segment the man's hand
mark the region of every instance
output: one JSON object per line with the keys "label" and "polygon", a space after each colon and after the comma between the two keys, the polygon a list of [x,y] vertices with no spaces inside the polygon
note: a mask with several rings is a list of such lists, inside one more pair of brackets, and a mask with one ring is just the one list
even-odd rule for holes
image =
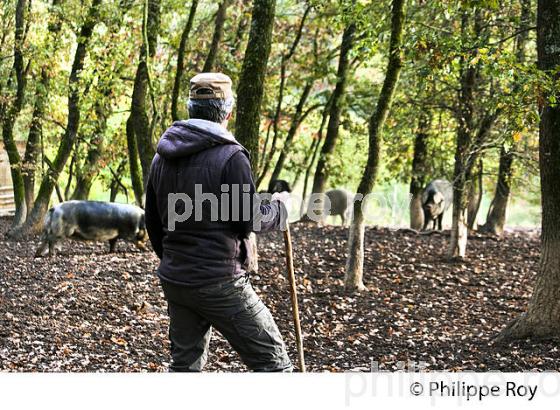
{"label": "man's hand", "polygon": [[292,201],[291,195],[289,192],[283,191],[285,192],[274,193],[272,196],[271,200],[277,200],[283,203],[283,204],[286,209],[287,213],[286,217],[289,219],[290,211],[291,213]]}

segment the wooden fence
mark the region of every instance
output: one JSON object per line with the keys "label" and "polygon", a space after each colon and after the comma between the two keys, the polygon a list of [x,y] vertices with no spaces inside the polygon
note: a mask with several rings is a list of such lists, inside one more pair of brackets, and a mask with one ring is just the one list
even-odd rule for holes
{"label": "wooden fence", "polygon": [[[5,153],[3,144],[0,141],[0,216],[13,215],[15,210],[14,199],[9,163],[6,151]],[[17,144],[21,155],[23,154],[25,146],[25,142],[18,141]]]}

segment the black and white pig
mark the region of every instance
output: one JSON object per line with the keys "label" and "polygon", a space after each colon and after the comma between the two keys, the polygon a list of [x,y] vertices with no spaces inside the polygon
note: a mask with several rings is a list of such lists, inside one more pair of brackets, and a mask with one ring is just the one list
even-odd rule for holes
{"label": "black and white pig", "polygon": [[427,185],[422,194],[422,207],[424,214],[424,223],[423,230],[427,229],[429,224],[432,223],[432,229],[436,230],[436,222],[437,224],[437,229],[442,230],[442,222],[444,213],[451,205],[453,201],[453,186],[449,181],[441,179],[436,179]]}
{"label": "black and white pig", "polygon": [[132,205],[106,202],[90,201],[67,201],[50,208],[45,218],[42,241],[36,252],[36,257],[45,255],[47,248],[49,256],[56,254],[56,246],[59,241],[67,238],[88,241],[109,241],[110,252],[114,252],[117,240],[122,239],[133,242],[139,249],[144,250],[148,237],[145,225],[144,211],[139,207]]}
{"label": "black and white pig", "polygon": [[292,191],[290,186],[288,182],[284,180],[280,179],[275,179],[277,180],[271,180],[269,184],[268,191],[268,193],[275,194],[273,193],[288,192],[290,193]]}

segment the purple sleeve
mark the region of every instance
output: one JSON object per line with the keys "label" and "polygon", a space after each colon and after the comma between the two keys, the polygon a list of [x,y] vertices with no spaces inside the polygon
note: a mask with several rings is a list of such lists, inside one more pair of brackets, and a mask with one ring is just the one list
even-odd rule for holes
{"label": "purple sleeve", "polygon": [[160,259],[162,258],[163,254],[163,243],[162,245],[164,234],[161,219],[158,209],[157,202],[157,197],[153,185],[151,176],[149,177],[146,189],[145,210],[145,219],[146,227],[150,241],[155,252]]}
{"label": "purple sleeve", "polygon": [[[256,192],[251,166],[249,159],[245,153],[241,151],[236,153],[229,159],[224,168],[222,176],[222,183],[227,184],[230,188],[230,193],[233,193],[230,198],[230,210],[234,207],[233,203],[236,199],[241,208],[240,215],[243,215],[243,208],[247,206],[250,211],[249,218],[240,218],[241,220],[236,222],[232,221],[236,226],[239,233],[246,234],[253,232],[258,233],[281,229],[287,219],[287,211],[283,203],[276,200],[269,203],[262,203],[260,197]],[[235,196],[235,191],[232,187],[237,185],[240,188],[236,191],[240,194]],[[244,199],[249,199],[249,203],[244,203]]]}

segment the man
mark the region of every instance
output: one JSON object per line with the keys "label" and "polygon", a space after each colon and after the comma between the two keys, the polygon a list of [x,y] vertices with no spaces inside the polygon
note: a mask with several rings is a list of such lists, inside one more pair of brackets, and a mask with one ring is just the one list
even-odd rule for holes
{"label": "man", "polygon": [[[248,153],[227,130],[234,102],[230,77],[220,73],[203,73],[194,77],[190,82],[189,121],[176,121],[161,137],[152,165],[146,191],[146,226],[154,249],[160,260],[158,273],[167,302],[170,321],[169,334],[171,343],[172,371],[201,371],[206,363],[212,327],[217,329],[240,355],[244,363],[253,371],[291,371],[292,367],[279,331],[270,313],[253,289],[249,280],[248,269],[252,256],[248,236],[254,230],[267,231],[281,228],[288,215],[279,195],[265,205],[254,199],[255,189]],[[175,200],[180,193],[194,201],[195,212],[184,218],[194,208],[184,200]]]}

